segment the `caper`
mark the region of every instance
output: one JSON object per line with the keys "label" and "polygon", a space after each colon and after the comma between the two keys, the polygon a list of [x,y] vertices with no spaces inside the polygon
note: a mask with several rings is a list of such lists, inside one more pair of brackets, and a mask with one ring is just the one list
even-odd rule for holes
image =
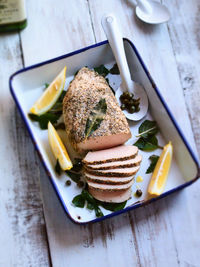
{"label": "caper", "polygon": [[69,180],[67,180],[65,184],[68,186],[72,185],[71,184],[71,181]]}
{"label": "caper", "polygon": [[138,106],[136,106],[135,111],[135,112],[139,112],[140,111],[140,107]]}
{"label": "caper", "polygon": [[132,106],[135,104],[134,99],[130,99],[132,100],[129,100],[129,104]]}
{"label": "caper", "polygon": [[137,197],[141,197],[142,195],[142,190],[141,189],[137,189],[136,191],[136,195]]}
{"label": "caper", "polygon": [[136,99],[134,99],[135,104],[139,104],[140,102],[140,98]]}
{"label": "caper", "polygon": [[124,99],[124,95],[122,95],[124,94],[120,95],[120,101],[122,102]]}
{"label": "caper", "polygon": [[125,98],[129,97],[129,92],[125,92],[123,93],[124,97],[127,97]]}
{"label": "caper", "polygon": [[128,111],[132,114],[133,113],[135,112],[135,106],[131,106]]}
{"label": "caper", "polygon": [[125,104],[122,104],[121,107],[122,110],[125,110],[126,108]]}
{"label": "caper", "polygon": [[128,99],[124,99],[123,104],[127,105],[129,102],[129,100]]}

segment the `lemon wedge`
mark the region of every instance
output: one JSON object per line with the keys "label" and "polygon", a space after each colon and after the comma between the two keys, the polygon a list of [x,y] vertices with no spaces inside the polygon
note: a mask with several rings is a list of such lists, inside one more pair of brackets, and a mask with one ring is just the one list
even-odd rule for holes
{"label": "lemon wedge", "polygon": [[155,169],[152,175],[152,177],[150,183],[148,187],[148,192],[150,195],[154,195],[158,196],[163,193],[166,183],[169,171],[171,164],[172,156],[173,152],[173,148],[171,142],[170,142],[166,145],[165,145],[162,153],[155,167]]}
{"label": "lemon wedge", "polygon": [[45,113],[52,108],[60,96],[64,88],[66,76],[66,65],[64,68],[53,81],[44,92],[42,95],[36,102],[32,107],[30,110],[30,112],[37,115],[41,115]]}
{"label": "lemon wedge", "polygon": [[53,153],[55,157],[59,162],[60,166],[62,170],[70,170],[73,166],[66,149],[62,141],[54,127],[51,123],[50,121],[48,124],[48,135],[49,143],[51,147]]}

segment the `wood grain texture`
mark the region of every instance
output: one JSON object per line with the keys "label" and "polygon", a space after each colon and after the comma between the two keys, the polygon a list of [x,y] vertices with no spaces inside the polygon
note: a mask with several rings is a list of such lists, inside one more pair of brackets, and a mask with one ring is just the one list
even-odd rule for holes
{"label": "wood grain texture", "polygon": [[0,242],[1,246],[0,259],[0,266],[45,266],[49,265],[48,250],[41,198],[40,196],[38,160],[36,156],[27,133],[9,91],[8,82],[8,78],[13,72],[22,67],[20,44],[19,35],[17,34],[9,34],[1,35],[0,40],[0,76],[1,86],[0,109],[0,122],[1,126],[0,137],[0,160],[1,164],[0,207]]}
{"label": "wood grain texture", "polygon": [[[0,140],[6,140],[0,144],[0,158],[3,163],[2,169],[4,174],[0,188],[0,195],[3,200],[0,204],[1,232],[1,240],[5,245],[0,253],[0,266],[48,266],[47,248],[38,182],[38,175],[40,179],[46,224],[52,262],[54,267],[73,266],[143,266],[199,266],[200,256],[199,252],[200,240],[198,233],[200,232],[200,217],[199,200],[200,181],[180,192],[147,206],[102,222],[86,226],[75,225],[66,216],[42,167],[38,168],[38,160],[20,118],[8,93],[7,82],[9,74],[22,66],[18,35],[13,35],[3,36],[0,42],[0,53],[4,55],[0,60],[5,64],[6,76],[0,68],[0,79],[3,83],[3,93],[0,99],[0,123],[6,127],[0,133]],[[123,34],[135,43],[158,86],[180,124],[192,147],[195,148],[191,126],[188,116],[185,103],[188,109],[198,148],[200,143],[199,130],[198,105],[200,84],[198,75],[199,65],[199,37],[198,1],[174,1],[164,0],[174,18],[167,24],[156,26],[145,25],[135,17],[133,2],[128,0],[107,0],[42,1],[28,0],[27,4],[29,19],[29,25],[20,35],[22,43],[23,58],[26,66],[35,63],[69,52],[105,39],[101,26],[101,18],[104,13],[113,12],[118,18]],[[3,230],[6,225],[9,230],[6,234]],[[11,168],[9,162],[14,162]],[[179,15],[175,19],[176,11]],[[11,252],[8,258],[7,251]]]}

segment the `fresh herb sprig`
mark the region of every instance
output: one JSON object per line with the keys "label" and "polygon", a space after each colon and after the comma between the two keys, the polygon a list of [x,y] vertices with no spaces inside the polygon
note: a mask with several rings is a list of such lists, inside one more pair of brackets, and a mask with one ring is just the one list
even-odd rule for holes
{"label": "fresh herb sprig", "polygon": [[[30,113],[28,115],[31,120],[34,121],[38,122],[40,127],[42,130],[46,130],[48,128],[48,124],[49,120],[55,127],[57,122],[58,121],[62,114],[62,104],[64,97],[66,93],[66,91],[63,91],[60,96],[56,103],[55,104],[50,111],[47,112],[41,115],[37,115]],[[46,87],[49,84],[45,84]]]}
{"label": "fresh herb sprig", "polygon": [[120,74],[119,69],[116,63],[115,63],[111,69],[110,70],[108,69],[102,64],[99,66],[94,68],[94,69],[98,74],[104,76],[102,77],[106,77],[109,73],[113,75],[118,75]]}
{"label": "fresh herb sprig", "polygon": [[101,210],[97,204],[95,200],[86,189],[83,189],[81,193],[73,198],[72,203],[77,207],[83,208],[85,205],[86,202],[87,204],[87,208],[95,211],[96,217],[100,217],[104,216]]}
{"label": "fresh herb sprig", "polygon": [[61,115],[60,112],[56,113],[46,112],[45,114],[38,116],[40,115],[37,115],[30,113],[28,115],[31,120],[34,121],[38,122],[40,127],[42,130],[46,130],[48,126],[48,124],[49,120],[53,125],[56,124]]}
{"label": "fresh herb sprig", "polygon": [[141,150],[144,151],[153,151],[157,149],[158,148],[162,149],[162,147],[158,144],[158,140],[156,136],[159,130],[156,122],[154,121],[146,120],[140,125],[139,130],[139,134],[135,137],[139,137],[139,139],[133,144],[136,146]]}
{"label": "fresh herb sprig", "polygon": [[109,73],[109,71],[103,64],[99,66],[94,68],[94,69],[98,74],[104,76],[102,77],[106,77]]}
{"label": "fresh herb sprig", "polygon": [[151,155],[149,158],[149,159],[151,162],[146,172],[146,174],[152,173],[154,170],[156,165],[159,158],[159,156],[155,155]]}
{"label": "fresh herb sprig", "polygon": [[97,104],[94,108],[90,113],[88,118],[86,122],[85,132],[85,136],[86,140],[90,135],[91,137],[92,133],[98,129],[106,114],[107,108],[106,100],[103,97]]}
{"label": "fresh herb sprig", "polygon": [[72,203],[77,207],[81,207],[81,208],[85,207],[85,203],[87,208],[87,209],[95,211],[96,217],[102,217],[103,215],[103,214],[99,206],[100,206],[107,210],[113,211],[118,211],[124,208],[127,202],[127,201],[120,203],[108,203],[96,200],[88,191],[86,187],[85,189],[82,190],[82,193],[78,195],[73,198]]}

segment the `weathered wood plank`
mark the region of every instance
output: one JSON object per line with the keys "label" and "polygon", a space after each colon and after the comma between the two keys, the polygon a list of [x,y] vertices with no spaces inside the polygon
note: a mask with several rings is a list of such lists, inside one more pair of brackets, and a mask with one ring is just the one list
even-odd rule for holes
{"label": "weathered wood plank", "polygon": [[[178,70],[180,79],[184,92],[185,100],[190,117],[198,152],[200,148],[200,136],[199,131],[200,123],[199,118],[200,110],[199,106],[200,96],[200,89],[199,91],[200,83],[199,73],[200,59],[200,45],[199,34],[200,30],[199,15],[200,5],[199,1],[194,0],[190,1],[175,1],[173,5],[170,5],[170,1],[164,0],[163,2],[168,5],[172,16],[172,20],[168,24],[169,33]],[[200,229],[199,221],[200,217],[199,205],[198,204],[200,200],[199,192],[200,188],[200,180],[184,191],[184,199],[179,195],[179,205],[182,205],[183,201],[184,201],[187,212],[181,214],[180,220],[174,221],[173,227],[175,232],[178,230],[184,232],[183,236],[176,234],[175,236],[176,242],[182,244],[179,248],[180,263],[191,266],[198,266],[200,258],[198,251],[194,248],[200,246],[200,241],[197,233],[199,233]],[[191,245],[187,238],[188,234],[192,237],[195,247]],[[176,211],[172,209],[170,216],[173,217]],[[188,227],[183,222],[188,221]],[[189,217],[185,215],[189,213]]]}
{"label": "weathered wood plank", "polygon": [[7,34],[1,35],[0,46],[0,76],[1,86],[0,109],[0,123],[1,127],[0,136],[0,160],[1,164],[0,205],[0,230],[1,234],[0,238],[1,242],[0,262],[0,266],[45,266],[49,265],[48,250],[46,239],[46,231],[44,223],[41,197],[40,197],[38,160],[31,144],[27,133],[10,94],[8,86],[8,79],[11,74],[22,66],[19,36],[16,32],[16,34]]}
{"label": "weathered wood plank", "polygon": [[[88,226],[78,226],[71,223],[64,213],[44,172],[41,168],[41,184],[44,203],[45,215],[53,265],[56,266],[71,266],[83,264],[91,266],[101,266],[107,262],[111,266],[122,266],[126,260],[126,266],[132,266],[137,261],[137,257],[132,245],[134,241],[128,215],[124,215],[101,223]],[[45,4],[38,7],[35,5],[35,1],[28,1],[28,9],[32,12],[29,18],[29,25],[32,32],[24,31],[22,34],[22,42],[25,64],[28,65],[47,58],[57,56],[91,44],[95,42],[90,21],[87,1],[74,1],[66,4],[61,1],[53,2],[48,6],[48,12]],[[51,31],[54,32],[54,42],[50,42],[52,33],[46,30],[48,24],[56,5],[62,5],[64,12],[54,14],[54,21],[58,22],[51,25]],[[40,36],[46,36],[41,39],[38,36],[31,45],[32,52],[37,49],[37,53],[30,53],[29,48],[29,44],[30,34],[37,31],[37,29],[42,22],[43,25],[40,30]],[[57,25],[71,25],[63,29],[58,29]],[[84,19],[81,24],[79,22],[82,15],[80,14],[84,14]],[[38,20],[36,21],[34,15],[37,10]],[[118,251],[113,258],[113,250]],[[74,28],[74,32],[72,33],[72,24]],[[68,39],[64,38],[63,35],[68,36]],[[79,12],[75,7],[79,6]],[[38,43],[41,45],[38,50]],[[73,9],[73,17],[71,14]],[[48,44],[48,49],[45,48]]]}
{"label": "weathered wood plank", "polygon": [[[199,188],[199,182],[183,192],[154,204],[130,213],[130,219],[134,236],[135,236],[135,242],[139,248],[137,254],[141,266],[183,266],[187,264],[197,264],[198,254],[195,248],[199,241],[195,234],[196,230],[200,228],[197,224],[199,216],[199,212],[194,216],[191,211],[192,205],[196,206],[193,201],[194,196]],[[113,12],[118,17],[124,36],[134,41],[158,86],[179,123],[186,136],[194,149],[195,147],[189,119],[186,109],[183,92],[176,63],[174,56],[170,37],[169,37],[167,25],[154,26],[146,25],[139,21],[135,16],[133,6],[131,1],[118,1],[117,7],[115,1],[89,1],[95,33],[97,41],[105,39],[100,23],[99,23],[103,14]],[[175,10],[173,4],[168,2],[168,6],[172,7],[175,17]],[[184,235],[184,242],[181,242],[182,235]],[[191,249],[187,248],[190,243]],[[181,3],[179,10],[183,7]],[[166,247],[168,256],[166,258]],[[181,35],[178,39],[182,40]]]}

